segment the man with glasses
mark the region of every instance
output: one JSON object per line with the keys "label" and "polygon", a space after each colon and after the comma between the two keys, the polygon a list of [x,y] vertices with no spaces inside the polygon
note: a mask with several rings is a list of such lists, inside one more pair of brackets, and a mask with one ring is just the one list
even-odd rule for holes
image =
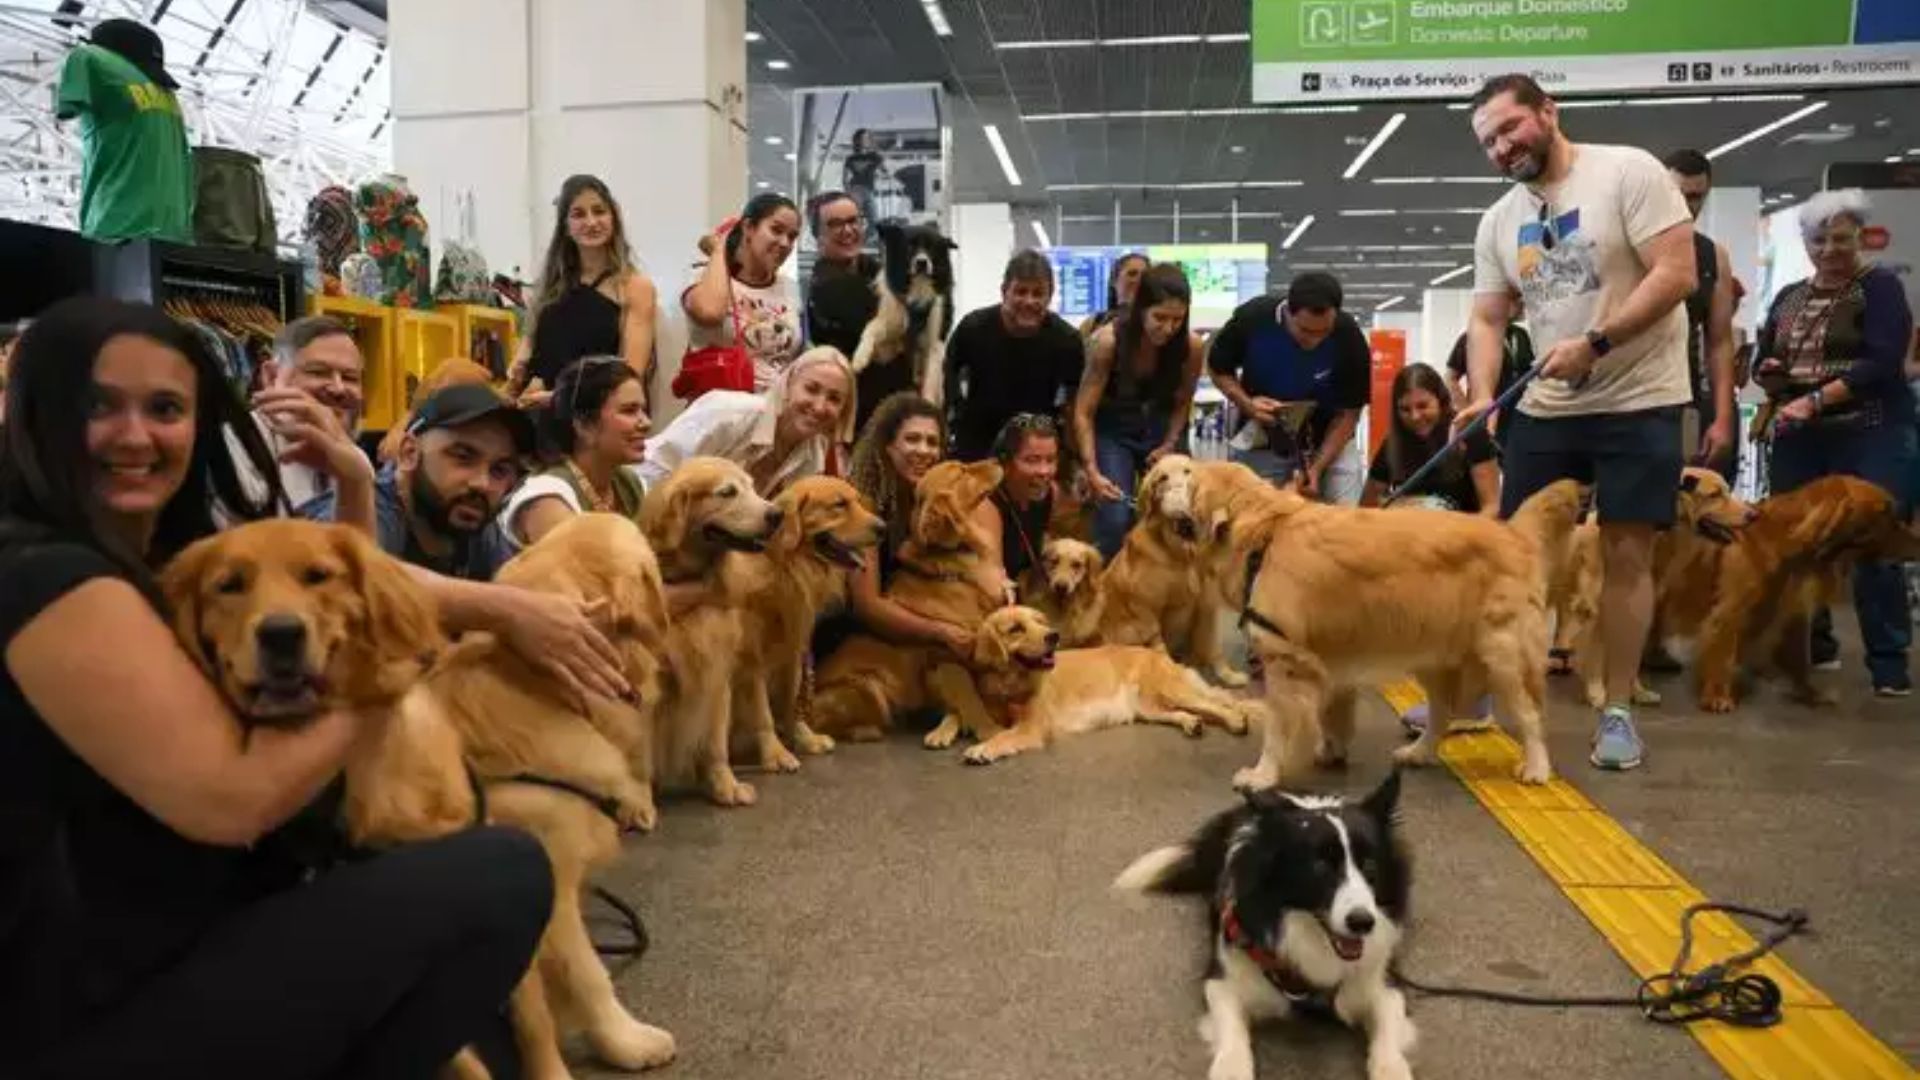
{"label": "man with glasses", "polygon": [[445,387],[420,404],[401,442],[393,468],[383,471],[376,485],[377,543],[391,556],[446,576],[473,581],[488,581],[512,554],[512,547],[498,525],[499,510],[524,476],[524,461],[534,448],[534,429],[526,415],[487,386],[470,384]]}
{"label": "man with glasses", "polygon": [[1462,426],[1491,408],[1516,297],[1523,298],[1541,354],[1539,373],[1512,414],[1504,419],[1502,516],[1556,479],[1575,478],[1594,485],[1601,535],[1604,582],[1599,611],[1607,700],[1595,732],[1590,761],[1603,770],[1638,767],[1645,751],[1631,717],[1632,689],[1655,612],[1651,560],[1656,532],[1672,525],[1682,466],[1682,409],[1694,399],[1687,370],[1685,299],[1697,286],[1692,223],[1686,204],[1659,161],[1640,149],[1570,142],[1559,127],[1557,105],[1531,77],[1515,74],[1490,79],[1472,99],[1471,129],[1491,163],[1516,184],[1481,219],[1475,243],[1475,297],[1467,335],[1471,403],[1456,416]]}
{"label": "man with glasses", "polygon": [[[809,201],[808,216],[817,246],[805,300],[806,337],[810,345],[830,345],[849,358],[855,354],[865,327],[878,311],[878,298],[873,285],[881,269],[879,259],[863,250],[866,225],[859,203],[844,191],[828,191]],[[855,431],[863,430],[867,419],[880,402],[893,393],[913,389],[911,364],[872,364],[857,376]]]}

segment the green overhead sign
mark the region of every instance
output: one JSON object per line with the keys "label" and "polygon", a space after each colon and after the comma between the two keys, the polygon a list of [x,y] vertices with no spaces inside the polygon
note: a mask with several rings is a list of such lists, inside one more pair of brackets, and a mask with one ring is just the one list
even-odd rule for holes
{"label": "green overhead sign", "polygon": [[1747,91],[1838,84],[1859,85],[1920,82],[1920,0],[1252,0],[1252,46],[1254,101],[1296,103],[1465,96],[1491,75],[1524,70],[1558,93]]}

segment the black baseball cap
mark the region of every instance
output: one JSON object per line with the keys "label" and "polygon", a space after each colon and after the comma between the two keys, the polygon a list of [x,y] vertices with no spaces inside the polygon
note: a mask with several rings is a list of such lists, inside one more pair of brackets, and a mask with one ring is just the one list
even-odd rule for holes
{"label": "black baseball cap", "polygon": [[485,419],[497,417],[506,425],[517,451],[523,455],[533,453],[536,439],[533,423],[522,410],[486,385],[467,383],[444,387],[419,403],[407,428],[408,433],[416,436],[431,430],[460,427]]}
{"label": "black baseball cap", "polygon": [[119,54],[137,67],[154,82],[170,90],[176,90],[180,84],[165,69],[164,44],[156,32],[146,24],[130,19],[108,19],[96,24],[88,38],[91,43]]}

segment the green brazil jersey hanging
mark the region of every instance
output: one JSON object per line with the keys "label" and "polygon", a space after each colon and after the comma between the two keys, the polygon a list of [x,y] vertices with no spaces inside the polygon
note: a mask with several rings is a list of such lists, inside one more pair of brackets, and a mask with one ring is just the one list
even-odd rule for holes
{"label": "green brazil jersey hanging", "polygon": [[70,52],[62,71],[56,112],[61,119],[80,118],[84,149],[80,233],[94,240],[112,241],[152,237],[191,243],[194,175],[182,114],[174,94],[149,78],[131,62],[106,48],[83,44]]}

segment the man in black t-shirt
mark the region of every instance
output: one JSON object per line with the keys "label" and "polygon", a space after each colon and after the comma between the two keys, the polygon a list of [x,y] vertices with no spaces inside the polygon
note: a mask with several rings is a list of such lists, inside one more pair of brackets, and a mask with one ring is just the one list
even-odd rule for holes
{"label": "man in black t-shirt", "polygon": [[1276,484],[1288,483],[1300,472],[1307,492],[1350,506],[1360,499],[1364,464],[1353,436],[1371,390],[1371,349],[1357,321],[1340,310],[1344,291],[1328,273],[1308,272],[1294,279],[1285,298],[1262,296],[1239,306],[1213,340],[1207,358],[1213,382],[1234,405],[1244,424],[1230,442],[1230,456]]}
{"label": "man in black t-shirt", "polygon": [[1001,304],[973,311],[960,320],[946,346],[944,392],[955,458],[970,462],[988,458],[995,436],[1011,417],[1026,412],[1059,418],[1078,383],[1084,363],[1084,343],[1074,328],[1049,310],[1054,284],[1053,270],[1045,255],[1026,249],[1011,258],[1003,275]]}
{"label": "man in black t-shirt", "polygon": [[[1729,255],[1723,246],[1696,230],[1694,237],[1697,286],[1687,299],[1689,377],[1697,423],[1697,445],[1686,447],[1690,459],[1721,472],[1730,483],[1737,477],[1739,440],[1736,428],[1734,312],[1737,306]],[[1698,150],[1678,150],[1662,160],[1679,189],[1692,216],[1697,220],[1712,187],[1711,162]]]}
{"label": "man in black t-shirt", "polygon": [[[1516,321],[1508,326],[1503,342],[1502,365],[1495,393],[1496,400],[1507,391],[1536,361],[1530,335],[1517,321],[1521,317],[1520,304],[1516,300],[1514,317]],[[1463,332],[1457,339],[1446,363],[1449,389],[1453,392],[1453,406],[1457,409],[1468,403],[1470,395],[1467,379],[1467,335]],[[1499,439],[1500,416],[1496,415],[1490,422],[1487,429],[1497,447]]]}
{"label": "man in black t-shirt", "polygon": [[[859,203],[846,192],[832,191],[817,196],[807,207],[818,250],[806,290],[805,311],[807,340],[812,344],[833,346],[850,359],[855,353],[865,327],[879,309],[874,283],[882,267],[878,259],[862,250],[866,224]],[[863,430],[868,417],[881,401],[893,393],[914,388],[911,364],[872,364],[857,376],[855,432]]]}

